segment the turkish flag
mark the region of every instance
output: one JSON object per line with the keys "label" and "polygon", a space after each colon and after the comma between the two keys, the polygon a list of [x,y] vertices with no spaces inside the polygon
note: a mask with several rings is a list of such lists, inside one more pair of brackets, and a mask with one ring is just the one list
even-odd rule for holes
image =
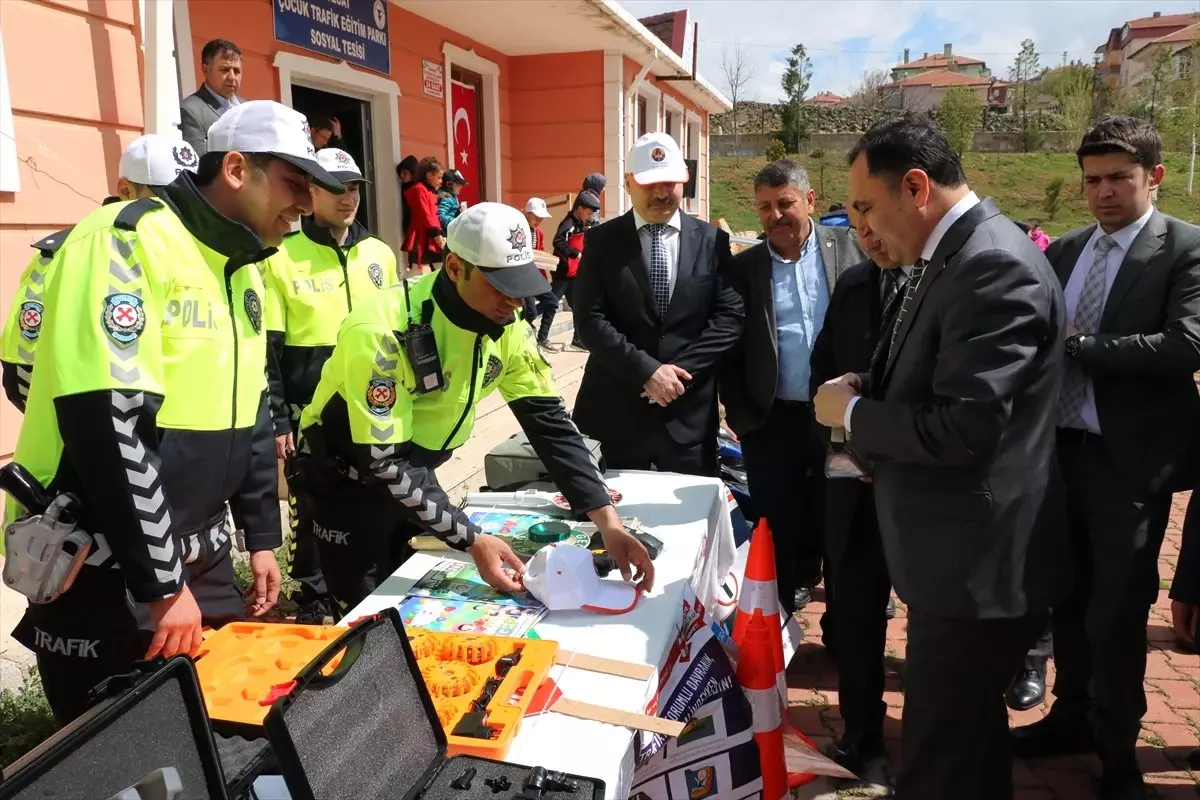
{"label": "turkish flag", "polygon": [[454,165],[469,182],[460,192],[460,199],[466,201],[470,207],[480,202],[481,153],[482,149],[479,135],[477,105],[477,91],[475,87],[451,80],[452,131],[453,135],[452,149]]}

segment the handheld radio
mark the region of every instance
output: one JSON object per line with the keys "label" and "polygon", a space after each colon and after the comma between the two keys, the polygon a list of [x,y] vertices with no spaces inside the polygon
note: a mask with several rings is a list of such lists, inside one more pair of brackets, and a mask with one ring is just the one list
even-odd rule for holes
{"label": "handheld radio", "polygon": [[403,347],[414,374],[415,384],[414,393],[418,395],[445,389],[447,385],[442,369],[436,341],[431,323],[434,309],[433,299],[426,299],[422,305],[422,317],[419,323],[413,313],[408,281],[404,279],[403,286],[409,321],[406,331],[395,332]]}

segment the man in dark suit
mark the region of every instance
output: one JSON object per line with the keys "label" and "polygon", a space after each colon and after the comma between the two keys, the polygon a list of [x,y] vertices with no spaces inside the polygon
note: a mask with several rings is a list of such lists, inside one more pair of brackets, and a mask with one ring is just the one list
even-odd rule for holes
{"label": "man in dark suit", "polygon": [[1022,656],[1044,626],[1066,573],[1065,531],[1058,497],[1054,453],[1054,404],[1061,376],[1065,319],[1061,289],[1042,253],[989,199],[981,201],[967,186],[961,164],[942,131],[925,115],[908,114],[873,126],[850,151],[850,201],[863,234],[878,236],[894,261],[913,265],[886,355],[876,360],[869,375],[846,375],[820,387],[814,401],[818,422],[844,429],[850,447],[873,468],[874,495],[889,574],[908,610],[902,750],[896,797],[906,800],[958,797],[1011,800],[1012,783],[1004,689]]}
{"label": "man in dark suit", "polygon": [[625,181],[632,203],[631,211],[587,231],[572,298],[575,329],[589,354],[573,416],[581,432],[599,441],[608,467],[618,469],[650,469],[704,475],[715,475],[717,415],[715,369],[719,360],[741,335],[743,313],[741,299],[728,277],[730,250],[728,234],[679,210],[688,173],[677,143],[664,133],[650,133],[638,138],[629,154]]}
{"label": "man in dark suit", "polygon": [[195,92],[182,100],[180,106],[182,136],[202,157],[207,151],[207,131],[228,109],[242,102],[237,93],[241,85],[243,64],[242,53],[236,44],[229,40],[217,39],[207,43],[202,50],[201,65],[204,82]]}
{"label": "man in dark suit", "polygon": [[823,326],[831,292],[842,272],[864,258],[849,229],[818,225],[812,218],[815,200],[805,168],[787,159],[768,164],[754,179],[755,201],[765,241],[733,257],[733,272],[746,305],[746,327],[741,341],[722,366],[720,390],[727,425],[741,438],[750,492],[772,528],[781,603],[788,614],[806,605],[822,573],[825,484],[823,465],[826,445],[813,416],[810,391],[810,361],[813,345]]}
{"label": "man in dark suit", "polygon": [[[887,758],[883,738],[885,673],[883,664],[891,588],[870,481],[849,477],[826,480],[825,533],[825,578],[828,621],[822,620],[824,640],[836,663],[838,678],[838,701],[845,730],[831,757],[861,778],[840,788],[888,786]],[[821,384],[847,373],[868,372],[873,357],[890,338],[907,276],[899,263],[889,257],[878,239],[856,228],[858,242],[870,257],[842,273],[835,286],[825,319],[811,355],[810,396],[815,396]]]}
{"label": "man in dark suit", "polygon": [[1055,703],[1045,719],[1014,731],[1017,753],[1029,757],[1096,751],[1103,765],[1102,799],[1147,797],[1134,752],[1145,710],[1146,627],[1150,608],[1158,594],[1158,557],[1169,515],[1172,491],[1192,488],[1191,449],[1200,419],[1200,400],[1192,376],[1200,367],[1200,227],[1162,215],[1151,204],[1151,194],[1164,178],[1161,138],[1148,122],[1127,117],[1109,117],[1093,125],[1077,150],[1089,206],[1098,223],[1058,239],[1046,251],[1064,290],[1070,327],[1065,341],[1066,369],[1057,409],[1059,457],[1067,484],[1070,532],[1076,578],[1073,596],[1054,610]]}

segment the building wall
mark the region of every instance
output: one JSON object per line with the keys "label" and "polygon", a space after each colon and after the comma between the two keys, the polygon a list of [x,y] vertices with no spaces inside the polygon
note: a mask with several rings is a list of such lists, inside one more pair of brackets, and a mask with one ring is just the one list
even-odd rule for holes
{"label": "building wall", "polygon": [[[140,48],[140,24],[136,0],[3,0],[0,4],[0,34],[3,38],[20,174],[20,191],[0,193],[0,313],[7,315],[20,274],[33,256],[29,244],[86,216],[115,188],[120,155],[126,145],[144,131]],[[4,399],[0,399],[0,462],[12,456],[21,415]],[[44,70],[50,46],[56,79]]]}
{"label": "building wall", "polygon": [[[927,72],[946,68],[944,67],[933,67],[929,68],[894,68],[892,71],[893,81],[898,81]],[[981,77],[991,77],[991,72],[987,69],[986,64],[969,64],[965,65],[959,64],[956,71],[960,72],[967,75]]]}

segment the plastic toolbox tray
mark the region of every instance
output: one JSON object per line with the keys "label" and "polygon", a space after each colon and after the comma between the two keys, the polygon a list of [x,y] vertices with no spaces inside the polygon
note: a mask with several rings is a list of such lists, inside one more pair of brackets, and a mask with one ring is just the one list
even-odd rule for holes
{"label": "plastic toolbox tray", "polygon": [[[292,800],[515,800],[537,774],[529,767],[467,755],[447,757],[447,739],[398,611],[394,608],[362,620],[331,645],[297,677],[295,687],[273,702],[264,725]],[[570,788],[526,794],[537,800],[603,800],[604,782],[588,777],[558,775],[554,778],[573,784]],[[469,775],[469,788],[458,788],[454,784]],[[336,658],[339,666],[329,670]]]}
{"label": "plastic toolbox tray", "polygon": [[548,677],[558,650],[557,642],[461,633],[432,633],[418,628],[406,632],[422,678],[433,699],[438,720],[448,735],[448,754],[503,759],[514,741],[539,685]]}
{"label": "plastic toolbox tray", "polygon": [[107,692],[125,691],[108,697],[60,730],[5,771],[7,778],[0,786],[0,800],[29,800],[52,797],[58,800],[105,800],[141,783],[152,792],[158,771],[173,770],[179,787],[178,800],[227,800],[222,771],[194,669],[187,656],[177,656],[169,661],[145,664],[142,671],[108,682]]}

